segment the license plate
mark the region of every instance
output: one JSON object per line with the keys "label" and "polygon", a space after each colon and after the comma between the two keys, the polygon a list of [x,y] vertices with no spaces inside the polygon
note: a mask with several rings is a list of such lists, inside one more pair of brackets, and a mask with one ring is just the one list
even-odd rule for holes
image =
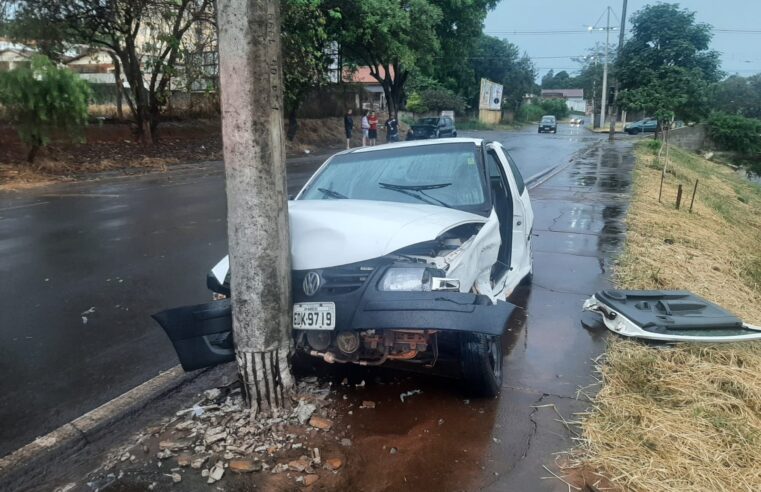
{"label": "license plate", "polygon": [[335,304],[331,302],[313,302],[309,303],[295,303],[293,309],[293,325],[294,329],[311,330],[334,330],[336,326]]}

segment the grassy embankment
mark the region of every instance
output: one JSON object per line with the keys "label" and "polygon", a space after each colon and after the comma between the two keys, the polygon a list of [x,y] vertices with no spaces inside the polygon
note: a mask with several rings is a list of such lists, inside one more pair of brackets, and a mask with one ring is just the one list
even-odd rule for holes
{"label": "grassy embankment", "polygon": [[[761,342],[722,345],[682,344],[668,347],[648,345],[612,337],[606,355],[600,360],[601,390],[594,400],[592,411],[583,417],[580,465],[598,471],[623,489],[648,491],[707,490],[716,491],[761,490]],[[661,170],[650,143],[638,145],[633,197],[628,217],[627,243],[614,275],[618,286],[629,289],[688,289],[725,307],[749,323],[761,325],[761,187],[749,183],[730,170],[673,147],[661,203],[657,202]],[[681,211],[674,208],[677,184],[682,184],[686,194]],[[695,179],[700,182],[692,214],[688,210]]]}

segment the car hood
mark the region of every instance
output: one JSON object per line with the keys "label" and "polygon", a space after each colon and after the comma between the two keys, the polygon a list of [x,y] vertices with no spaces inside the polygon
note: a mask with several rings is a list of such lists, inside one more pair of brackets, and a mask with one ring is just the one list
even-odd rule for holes
{"label": "car hood", "polygon": [[[359,200],[336,199],[332,200],[298,200],[289,202],[289,214],[292,266],[293,270],[303,270],[333,267],[381,257],[410,245],[435,239],[445,231],[466,223],[486,223],[488,218],[472,213],[433,205]],[[223,282],[229,268],[227,256],[211,270],[219,281]]]}

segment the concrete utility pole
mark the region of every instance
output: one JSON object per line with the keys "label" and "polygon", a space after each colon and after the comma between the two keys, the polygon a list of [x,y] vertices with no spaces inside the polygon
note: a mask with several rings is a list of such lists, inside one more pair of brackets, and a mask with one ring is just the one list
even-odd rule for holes
{"label": "concrete utility pole", "polygon": [[282,73],[279,0],[218,0],[219,48],[223,144],[226,179],[233,329],[238,367],[245,394],[254,414],[288,406],[287,393],[293,382],[288,360],[291,344],[291,277],[283,120],[283,77]]}
{"label": "concrete utility pole", "polygon": [[[628,0],[623,0],[622,10],[620,24],[619,40],[617,50],[618,55],[616,59],[620,60],[624,44],[626,20],[627,6]],[[613,108],[612,106],[609,134],[609,141],[614,141],[615,137],[615,128],[618,111],[618,84],[616,83],[614,95],[615,96]]]}
{"label": "concrete utility pole", "polygon": [[609,37],[611,28],[610,23],[610,18],[611,8],[607,7],[606,11],[607,15],[606,28],[606,36],[605,49],[604,66],[602,86],[601,103],[600,128],[604,127],[605,121],[605,114],[607,110],[607,93],[608,75],[609,53]]}

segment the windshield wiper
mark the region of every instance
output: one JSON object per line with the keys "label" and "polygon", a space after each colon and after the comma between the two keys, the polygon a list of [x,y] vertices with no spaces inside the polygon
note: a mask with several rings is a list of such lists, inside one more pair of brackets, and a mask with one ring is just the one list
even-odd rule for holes
{"label": "windshield wiper", "polygon": [[318,191],[332,198],[339,199],[348,199],[348,197],[340,193],[330,189],[324,188],[317,188]]}
{"label": "windshield wiper", "polygon": [[[387,189],[400,192],[429,204],[435,204],[430,201],[431,200],[440,205],[448,208],[452,208],[452,206],[424,192],[426,190],[440,189],[451,185],[453,183],[447,183],[424,185],[402,185],[379,182],[379,186],[385,189]],[[426,200],[423,196],[427,197],[429,200]]]}

